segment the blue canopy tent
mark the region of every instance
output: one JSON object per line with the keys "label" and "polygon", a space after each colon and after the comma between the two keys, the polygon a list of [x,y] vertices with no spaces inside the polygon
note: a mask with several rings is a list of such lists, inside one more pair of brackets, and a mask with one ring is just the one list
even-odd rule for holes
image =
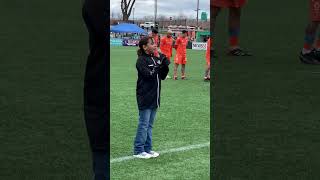
{"label": "blue canopy tent", "polygon": [[113,26],[110,27],[110,31],[114,33],[132,33],[147,34],[147,32],[135,24],[132,24],[124,23],[122,24],[121,24]]}

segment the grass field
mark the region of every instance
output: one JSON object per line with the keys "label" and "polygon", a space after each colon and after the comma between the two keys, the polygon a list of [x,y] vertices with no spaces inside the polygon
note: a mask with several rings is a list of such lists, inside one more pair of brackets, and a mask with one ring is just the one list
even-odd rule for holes
{"label": "grass field", "polygon": [[271,0],[266,2],[250,1],[243,11],[241,37],[241,45],[254,53],[254,57],[244,58],[230,58],[225,55],[227,32],[226,26],[227,14],[225,10],[218,18],[216,29],[216,39],[215,43],[218,54],[214,68],[215,73],[214,86],[211,90],[214,106],[214,124],[212,140],[214,144],[213,160],[214,172],[213,180],[304,180],[319,179],[320,173],[318,169],[320,164],[320,156],[318,152],[320,145],[320,119],[319,104],[320,100],[319,91],[320,67],[301,64],[297,56],[303,45],[304,31],[308,17],[308,1],[281,1]]}
{"label": "grass field", "polygon": [[0,145],[0,179],[7,180],[60,180],[68,179],[87,180],[91,178],[91,160],[82,109],[82,93],[84,70],[88,49],[87,34],[81,18],[81,2],[77,0],[64,1],[60,0],[52,1],[42,1],[38,0],[26,1],[11,0],[13,1],[0,1],[0,10],[4,15],[0,17],[1,24],[0,39],[0,54],[1,58],[0,73]]}
{"label": "grass field", "polygon": [[[181,80],[176,81],[169,79],[162,82],[161,103],[161,107],[158,111],[153,133],[154,150],[159,151],[163,151],[193,145],[207,143],[209,142],[209,118],[210,114],[209,109],[209,95],[210,83],[202,81],[205,66],[204,51],[200,51],[188,50],[188,62],[186,71],[188,79],[183,81]],[[138,122],[138,113],[135,93],[137,76],[135,65],[137,57],[136,54],[137,47],[111,47],[111,159],[128,156],[132,156],[133,142]],[[204,180],[209,179],[209,145],[205,147],[186,151],[167,153],[162,155],[156,159],[145,160],[135,159],[119,162],[115,162],[111,164],[111,179],[130,180],[198,179]],[[172,77],[172,66],[171,64],[170,74]]]}

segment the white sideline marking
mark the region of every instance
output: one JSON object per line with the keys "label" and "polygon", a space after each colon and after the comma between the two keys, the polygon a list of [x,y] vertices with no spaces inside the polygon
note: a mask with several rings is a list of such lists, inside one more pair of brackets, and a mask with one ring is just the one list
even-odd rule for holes
{"label": "white sideline marking", "polygon": [[[199,149],[205,147],[207,147],[211,144],[208,142],[207,143],[201,144],[191,145],[177,148],[171,149],[160,151],[159,150],[160,155],[170,153],[178,152],[187,151],[195,149]],[[136,158],[132,156],[125,156],[123,157],[115,158],[111,159],[110,163],[114,163],[121,162],[134,159]]]}

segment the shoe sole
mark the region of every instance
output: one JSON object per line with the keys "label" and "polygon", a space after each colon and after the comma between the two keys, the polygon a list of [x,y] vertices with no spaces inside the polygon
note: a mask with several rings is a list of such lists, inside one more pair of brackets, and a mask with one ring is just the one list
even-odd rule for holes
{"label": "shoe sole", "polygon": [[302,57],[301,56],[299,57],[301,62],[305,64],[316,65],[320,65],[320,62],[313,62],[307,61]]}
{"label": "shoe sole", "polygon": [[144,157],[133,155],[133,157],[140,159],[150,159],[151,157],[152,156],[148,157]]}

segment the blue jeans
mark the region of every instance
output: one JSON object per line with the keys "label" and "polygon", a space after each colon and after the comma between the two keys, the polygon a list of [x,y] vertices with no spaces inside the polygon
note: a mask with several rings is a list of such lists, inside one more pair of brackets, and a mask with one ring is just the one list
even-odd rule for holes
{"label": "blue jeans", "polygon": [[134,154],[139,154],[143,152],[150,152],[152,149],[152,131],[153,125],[155,118],[157,109],[155,108],[156,109],[151,109],[139,110],[139,122],[138,126],[134,143]]}

